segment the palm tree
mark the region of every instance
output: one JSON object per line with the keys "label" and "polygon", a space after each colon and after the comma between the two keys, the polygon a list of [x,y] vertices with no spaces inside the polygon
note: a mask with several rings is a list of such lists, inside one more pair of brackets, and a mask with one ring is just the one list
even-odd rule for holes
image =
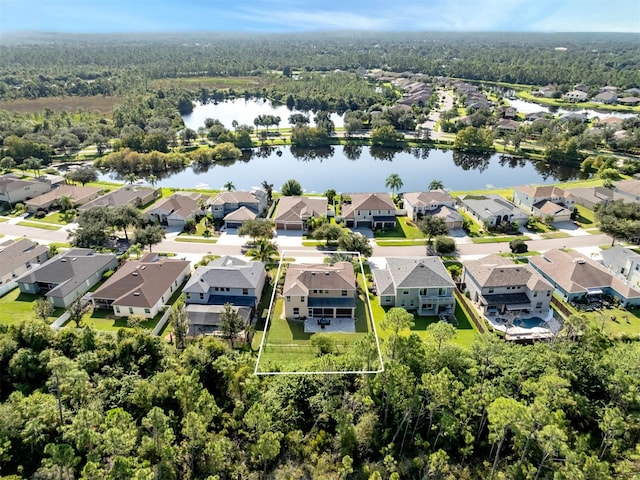
{"label": "palm tree", "polygon": [[134,173],[130,173],[126,175],[125,178],[126,183],[133,184],[138,180],[138,176]]}
{"label": "palm tree", "polygon": [[153,188],[157,183],[158,181],[158,177],[153,174],[151,174],[147,177],[147,181],[152,185]]}
{"label": "palm tree", "polygon": [[228,192],[229,191],[235,190],[235,187],[232,181],[229,181],[224,184],[224,188],[226,188]]}
{"label": "palm tree", "polygon": [[74,201],[72,197],[67,195],[62,195],[64,196],[59,197],[57,201],[59,208],[61,212],[65,212],[70,209],[74,208]]}
{"label": "palm tree", "polygon": [[278,254],[278,250],[277,245],[270,241],[266,239],[258,239],[255,248],[249,250],[246,255],[250,256],[253,260],[261,261],[267,263],[272,261],[274,256],[275,258]]}
{"label": "palm tree", "polygon": [[390,188],[395,197],[395,192],[403,186],[403,183],[398,173],[391,173],[387,178],[385,182],[385,187]]}
{"label": "palm tree", "polygon": [[133,255],[135,254],[137,259],[139,259],[142,252],[142,246],[139,244],[134,244],[129,247],[128,251],[129,255]]}
{"label": "palm tree", "polygon": [[442,181],[437,179],[435,179],[430,182],[428,187],[429,191],[436,190],[442,190],[444,189],[444,185]]}

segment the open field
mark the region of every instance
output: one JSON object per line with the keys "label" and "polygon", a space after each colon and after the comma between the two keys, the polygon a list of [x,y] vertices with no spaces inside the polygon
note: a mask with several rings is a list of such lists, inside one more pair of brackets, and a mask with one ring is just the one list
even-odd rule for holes
{"label": "open field", "polygon": [[4,101],[0,101],[0,110],[5,110],[22,113],[34,113],[42,111],[47,108],[56,111],[63,111],[74,112],[79,110],[88,111],[96,111],[102,113],[109,113],[115,105],[121,101],[121,98],[117,96],[66,96],[62,97],[46,97],[35,99],[20,99]]}
{"label": "open field", "polygon": [[197,89],[203,87],[210,89],[228,89],[232,88],[236,90],[240,90],[260,88],[267,86],[275,80],[269,78],[248,76],[236,77],[211,77],[199,76],[195,77],[164,79],[160,79],[152,81],[152,85],[157,88],[170,86],[180,88]]}

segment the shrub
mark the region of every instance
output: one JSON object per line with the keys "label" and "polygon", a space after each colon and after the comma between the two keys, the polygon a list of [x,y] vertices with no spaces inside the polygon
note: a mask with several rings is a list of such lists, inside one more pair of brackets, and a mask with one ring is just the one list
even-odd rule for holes
{"label": "shrub", "polygon": [[111,277],[115,272],[113,269],[112,269],[105,271],[102,277],[104,281],[105,280]]}
{"label": "shrub", "polygon": [[453,238],[444,236],[439,236],[435,238],[435,248],[437,252],[442,254],[451,253],[455,252],[456,248],[455,241]]}
{"label": "shrub", "polygon": [[509,246],[512,252],[512,253],[517,254],[524,253],[528,251],[528,245],[521,239],[515,239],[509,242]]}

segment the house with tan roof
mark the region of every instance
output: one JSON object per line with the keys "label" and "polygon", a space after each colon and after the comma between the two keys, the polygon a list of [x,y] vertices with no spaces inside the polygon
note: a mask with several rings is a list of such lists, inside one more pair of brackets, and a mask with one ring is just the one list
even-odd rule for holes
{"label": "house with tan roof", "polygon": [[279,199],[275,214],[273,218],[276,229],[293,230],[298,230],[303,231],[307,229],[307,221],[311,218],[321,218],[327,214],[328,201],[326,197],[283,196]]}
{"label": "house with tan roof", "polygon": [[12,174],[0,175],[0,200],[9,203],[12,207],[16,204],[36,197],[50,191],[53,187],[50,183],[42,181],[23,180],[17,178]]}
{"label": "house with tan roof", "polygon": [[223,218],[224,226],[227,229],[232,229],[241,228],[245,222],[256,219],[257,217],[256,213],[248,208],[243,206],[238,209],[228,214]]}
{"label": "house with tan roof", "polygon": [[256,217],[261,216],[267,208],[267,197],[265,192],[259,189],[255,189],[251,191],[228,191],[220,193],[211,203],[211,210],[214,218],[222,219],[229,214],[243,207],[253,212]]}
{"label": "house with tan roof", "polygon": [[455,207],[456,203],[449,193],[443,190],[433,190],[426,192],[409,192],[403,194],[403,202],[408,216],[412,221],[416,222],[426,215],[430,215],[441,218],[446,222],[448,229],[458,228],[462,228],[463,224],[463,218],[457,211]]}
{"label": "house with tan roof", "polygon": [[553,186],[519,186],[514,188],[513,199],[514,204],[525,211],[534,215],[544,216],[553,216],[554,222],[569,221],[574,211],[577,199],[575,195],[559,187]]}
{"label": "house with tan roof", "polygon": [[631,201],[637,202],[640,201],[640,180],[636,179],[629,179],[615,182],[613,190],[614,194],[617,194]]}
{"label": "house with tan roof", "polygon": [[553,292],[554,286],[526,264],[515,264],[509,259],[496,255],[490,255],[479,260],[464,262],[462,281],[472,301],[484,315],[503,315],[507,313],[530,316],[534,314],[543,318],[548,315]]}
{"label": "house with tan roof", "polygon": [[190,272],[190,261],[161,257],[154,253],[148,253],[140,259],[129,261],[124,264],[91,295],[91,300],[95,308],[113,310],[115,317],[127,317],[133,315],[137,315],[147,318],[153,318],[164,309],[166,304],[174,293],[178,291]]}
{"label": "house with tan roof", "polygon": [[14,280],[26,272],[33,267],[41,264],[48,260],[48,247],[44,245],[40,245],[28,239],[20,239],[16,240],[8,240],[0,244],[0,285]]}
{"label": "house with tan roof", "polygon": [[568,102],[574,103],[579,102],[583,102],[587,100],[588,94],[585,92],[578,90],[573,90],[566,93],[562,96],[562,99]]}
{"label": "house with tan roof", "polygon": [[201,208],[201,201],[208,198],[203,195],[195,192],[182,192],[175,193],[169,197],[156,203],[153,207],[146,212],[151,221],[156,221],[162,225],[184,228],[186,221],[190,219],[195,219],[197,215],[203,215],[207,212]]}
{"label": "house with tan roof", "polygon": [[566,301],[586,301],[591,298],[607,295],[617,299],[624,307],[640,305],[640,291],[625,280],[617,277],[600,264],[585,256],[575,251],[565,252],[557,248],[546,252],[542,255],[534,256],[529,258],[529,265],[553,285]]}
{"label": "house with tan roof", "polygon": [[48,192],[26,201],[25,204],[29,212],[34,212],[40,209],[47,210],[58,206],[59,199],[64,196],[69,197],[73,201],[74,209],[97,198],[101,192],[100,188],[96,187],[73,185],[61,185],[56,188]]}
{"label": "house with tan roof", "polygon": [[355,193],[350,195],[350,203],[343,204],[341,208],[341,215],[344,220],[347,227],[359,228],[386,229],[393,229],[396,225],[396,207],[392,200],[390,195],[386,193]]}
{"label": "house with tan roof", "polygon": [[283,289],[284,305],[284,311],[286,319],[294,319],[303,317],[323,319],[343,318],[354,319],[356,307],[356,279],[353,265],[349,262],[338,262],[334,265],[322,264],[290,264],[287,270]]}
{"label": "house with tan roof", "polygon": [[445,312],[453,312],[455,305],[454,291],[456,286],[439,257],[386,257],[384,268],[372,269],[376,291],[381,306],[402,307],[409,311],[415,311],[419,315],[436,315]]}
{"label": "house with tan roof", "polygon": [[148,204],[154,200],[162,196],[161,188],[153,188],[128,185],[117,190],[110,192],[91,201],[77,209],[81,212],[97,206],[113,206],[117,207],[127,205],[131,205],[138,208]]}
{"label": "house with tan roof", "polygon": [[72,248],[52,258],[21,276],[16,281],[21,292],[31,294],[40,294],[45,296],[55,307],[66,308],[74,301],[85,293],[102,279],[104,273],[117,267],[118,263],[117,254],[100,254],[90,249],[78,248]]}

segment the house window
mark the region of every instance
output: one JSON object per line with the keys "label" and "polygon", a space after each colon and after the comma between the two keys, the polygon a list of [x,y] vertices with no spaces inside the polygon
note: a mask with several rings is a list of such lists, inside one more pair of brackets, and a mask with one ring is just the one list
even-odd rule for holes
{"label": "house window", "polygon": [[341,296],[347,296],[347,290],[342,290],[341,292]]}
{"label": "house window", "polygon": [[219,291],[219,288],[218,287],[214,287],[214,291]]}
{"label": "house window", "polygon": [[540,309],[541,307],[542,309],[542,302],[537,302],[536,304],[536,308]]}
{"label": "house window", "polygon": [[286,299],[287,302],[290,302],[291,300],[290,296],[287,296]]}
{"label": "house window", "polygon": [[316,290],[315,288],[313,291],[314,294],[317,294],[318,292],[317,288]]}
{"label": "house window", "polygon": [[186,298],[188,299],[192,298],[191,297],[190,293],[186,293]]}
{"label": "house window", "polygon": [[372,212],[370,211],[368,211],[368,215],[370,216]]}
{"label": "house window", "polygon": [[438,296],[446,296],[447,293],[447,289],[445,288],[439,288],[438,291]]}
{"label": "house window", "polygon": [[488,292],[489,294],[494,293],[494,289],[489,289]]}
{"label": "house window", "polygon": [[305,297],[303,296],[301,296],[300,299],[301,302],[304,302],[305,301]]}
{"label": "house window", "polygon": [[293,315],[295,316],[299,316],[299,309],[298,307],[294,307],[293,310]]}
{"label": "house window", "polygon": [[538,296],[538,294],[536,291],[533,296],[536,297]]}
{"label": "house window", "polygon": [[199,296],[202,301],[204,298],[204,293],[200,293]]}
{"label": "house window", "polygon": [[120,313],[120,308],[118,307],[116,307],[116,313]]}
{"label": "house window", "polygon": [[145,308],[144,311],[146,314],[150,314],[150,310],[149,308]]}
{"label": "house window", "polygon": [[230,290],[229,286],[228,288],[227,286],[225,290],[227,291],[225,292],[227,292],[231,291]]}
{"label": "house window", "polygon": [[409,291],[408,290],[404,290],[403,293],[403,295],[408,295],[409,293]]}
{"label": "house window", "polygon": [[249,288],[243,288],[242,294],[244,295],[248,295],[249,294],[248,289]]}
{"label": "house window", "polygon": [[547,293],[548,298],[551,294],[551,292],[547,292]]}
{"label": "house window", "polygon": [[134,311],[132,307],[129,307],[129,313],[132,314],[134,313]]}

